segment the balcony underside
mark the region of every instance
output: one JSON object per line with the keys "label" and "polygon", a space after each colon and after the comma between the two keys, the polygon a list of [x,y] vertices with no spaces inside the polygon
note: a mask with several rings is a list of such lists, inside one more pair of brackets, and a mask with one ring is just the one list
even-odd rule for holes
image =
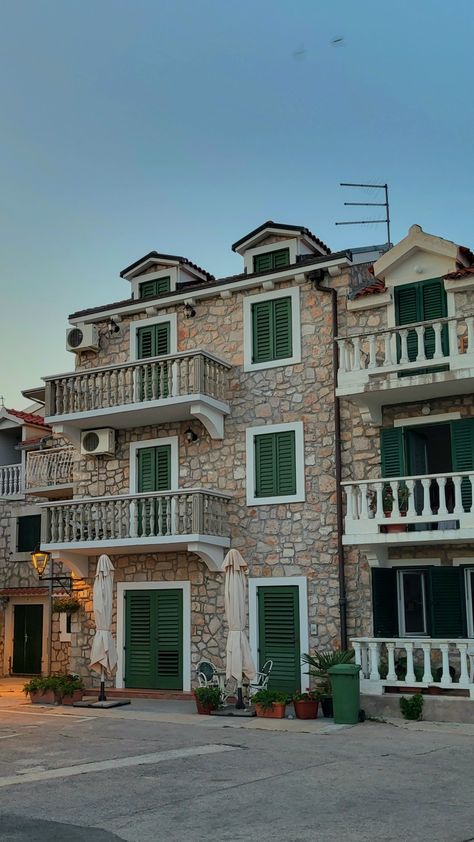
{"label": "balcony underside", "polygon": [[466,544],[474,541],[474,526],[455,529],[422,530],[413,532],[377,533],[360,533],[344,534],[343,539],[343,546],[358,546],[367,556],[369,567],[387,567],[390,547],[413,548],[414,553],[424,546],[431,547],[438,545]]}
{"label": "balcony underside", "polygon": [[65,435],[77,445],[80,438],[80,431],[97,427],[109,427],[123,429],[189,420],[193,418],[199,419],[214,439],[222,439],[224,434],[224,418],[231,410],[227,403],[202,394],[191,395],[170,397],[153,401],[149,401],[51,416],[45,419],[46,423],[52,425],[54,431]]}
{"label": "balcony underside", "polygon": [[378,424],[382,424],[382,406],[417,402],[474,392],[474,369],[467,368],[451,371],[429,373],[400,377],[395,373],[388,375],[377,374],[369,375],[365,372],[363,379],[358,377],[356,372],[351,373],[349,382],[340,385],[336,391],[337,396],[348,399],[359,406],[363,418],[366,422]]}
{"label": "balcony underside", "polygon": [[112,557],[118,555],[157,554],[183,551],[197,554],[211,571],[222,571],[222,565],[226,551],[230,546],[230,538],[195,534],[188,535],[170,536],[159,538],[154,536],[135,538],[109,539],[102,541],[96,540],[92,542],[82,541],[70,543],[41,543],[41,549],[51,553],[54,559],[60,561],[76,575],[83,578],[88,576],[88,557],[96,557],[104,553]]}
{"label": "balcony underside", "polygon": [[66,483],[54,486],[30,487],[28,488],[25,493],[33,497],[41,497],[50,500],[70,499],[73,497],[74,487],[74,483]]}

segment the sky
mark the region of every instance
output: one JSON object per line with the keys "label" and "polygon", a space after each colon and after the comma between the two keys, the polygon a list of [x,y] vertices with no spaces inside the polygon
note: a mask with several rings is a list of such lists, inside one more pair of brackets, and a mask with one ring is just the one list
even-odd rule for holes
{"label": "sky", "polygon": [[118,276],[123,268],[152,249],[185,256],[219,277],[242,270],[242,259],[231,251],[231,244],[267,219],[307,226],[334,250],[386,242],[384,225],[336,226],[335,221],[380,217],[380,209],[344,207],[344,201],[379,201],[376,190],[344,190],[339,182],[389,183],[393,243],[402,238],[411,224],[466,245],[474,246],[472,225],[474,112],[472,106],[474,10],[473,0],[400,0],[390,3],[373,0],[251,0],[3,0],[0,34],[0,286],[0,392],[7,406],[25,407],[20,390],[41,384],[41,376],[73,370],[75,360],[65,350],[66,317],[76,310],[127,298],[130,286]]}

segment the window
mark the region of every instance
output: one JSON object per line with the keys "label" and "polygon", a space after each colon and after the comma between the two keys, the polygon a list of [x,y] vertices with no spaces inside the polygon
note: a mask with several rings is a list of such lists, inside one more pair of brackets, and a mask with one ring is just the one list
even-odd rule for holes
{"label": "window", "polygon": [[293,424],[268,426],[247,429],[247,503],[254,505],[276,502],[295,502],[304,500],[304,447],[302,422]]}
{"label": "window", "polygon": [[299,287],[286,289],[247,296],[244,299],[244,370],[263,369],[301,362],[301,339]]}
{"label": "window", "polygon": [[166,355],[170,353],[170,322],[162,322],[160,323],[142,327],[137,330],[137,358],[140,359],[151,357]]}
{"label": "window", "polygon": [[17,552],[21,552],[28,553],[33,551],[39,546],[41,538],[41,514],[18,517],[17,522]]}
{"label": "window", "polygon": [[419,635],[423,635],[427,634],[426,589],[426,584],[425,573],[421,571],[406,571],[398,571],[399,605],[399,618],[400,632],[402,636]]}
{"label": "window", "polygon": [[[411,284],[395,287],[395,302],[396,324],[402,325],[425,321],[433,321],[447,316],[447,300],[443,282],[440,278]],[[435,350],[435,336],[433,328],[427,328],[424,337],[424,350],[427,358],[432,360]],[[408,334],[407,343],[409,361],[416,361],[418,353],[418,334],[412,329]],[[444,325],[441,333],[443,355],[448,356],[448,340],[447,325]],[[401,351],[399,347],[398,352],[399,359]]]}
{"label": "window", "polygon": [[154,297],[166,293],[170,291],[171,281],[170,276],[145,281],[139,284],[139,295],[140,299]]}
{"label": "window", "polygon": [[467,632],[469,637],[474,637],[474,568],[467,568],[465,571],[465,589],[466,597],[467,619]]}
{"label": "window", "polygon": [[289,248],[276,250],[254,256],[253,261],[254,272],[270,272],[288,266],[290,261],[289,254]]}
{"label": "window", "polygon": [[67,612],[66,617],[66,634],[71,634],[72,628],[72,614]]}

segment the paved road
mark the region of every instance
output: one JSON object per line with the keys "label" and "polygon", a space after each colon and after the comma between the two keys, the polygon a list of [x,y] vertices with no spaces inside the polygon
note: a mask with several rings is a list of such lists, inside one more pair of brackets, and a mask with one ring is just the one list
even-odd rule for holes
{"label": "paved road", "polygon": [[225,842],[284,840],[288,842],[405,842],[466,842],[474,839],[474,814],[472,793],[474,730],[434,726],[428,731],[410,730],[373,722],[328,733],[283,733],[228,726],[195,718],[193,724],[147,721],[146,703],[142,703],[143,719],[134,711],[114,719],[113,712],[60,716],[55,713],[34,712],[24,706],[14,712],[0,707],[0,842],[112,842],[117,839],[132,842],[198,842],[213,839]]}

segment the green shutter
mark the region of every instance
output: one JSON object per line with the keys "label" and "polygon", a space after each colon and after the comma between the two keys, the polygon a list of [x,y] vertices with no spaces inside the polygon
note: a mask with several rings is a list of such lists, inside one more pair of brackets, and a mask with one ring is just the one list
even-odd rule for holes
{"label": "green shutter", "polygon": [[139,284],[139,295],[140,299],[154,297],[166,293],[170,291],[170,277],[169,276],[161,278],[149,280]]}
{"label": "green shutter", "polygon": [[281,249],[272,253],[273,257],[273,268],[276,269],[283,268],[289,265],[289,249]]}
{"label": "green shutter", "polygon": [[285,692],[292,693],[300,688],[300,675],[301,663],[299,633],[299,589],[295,586],[270,586],[257,588],[258,602],[258,625],[259,635],[258,652],[260,669],[268,659],[273,660],[273,667],[270,678],[269,684],[271,688]]}
{"label": "green shutter", "polygon": [[159,491],[166,491],[171,489],[171,445],[162,445],[154,448],[155,454],[155,460],[156,468],[155,472],[156,482],[156,486],[154,490]]}
{"label": "green shutter", "polygon": [[[396,322],[398,326],[425,321],[432,321],[445,317],[447,313],[447,305],[446,294],[443,281],[439,279],[431,279],[413,284],[405,285],[395,288]],[[435,336],[432,328],[427,328],[425,332],[424,346],[426,357],[430,359],[434,356],[435,344]],[[410,361],[416,360],[418,349],[418,339],[415,330],[409,331],[407,343],[408,347],[408,354]],[[444,326],[442,332],[442,346],[444,353],[448,355],[448,343],[447,326]]]}
{"label": "green shutter", "polygon": [[296,494],[296,467],[295,434],[293,430],[264,434],[255,436],[255,496],[261,498],[279,496],[287,496]]}
{"label": "green shutter", "polygon": [[292,324],[291,301],[291,297],[284,297],[286,298],[276,299],[272,302],[273,306],[273,334],[274,338],[273,359],[279,359],[287,358],[292,356]]}
{"label": "green shutter", "polygon": [[41,515],[21,516],[17,521],[18,526],[17,539],[17,552],[31,552],[39,546],[41,539]]}
{"label": "green shutter", "polygon": [[289,265],[289,248],[272,251],[254,256],[253,264],[255,273],[267,271],[266,272],[283,268]]}
{"label": "green shutter", "polygon": [[154,351],[154,326],[147,327],[138,328],[137,335],[137,355],[139,359],[142,359],[155,356]]}
{"label": "green shutter", "polygon": [[[158,491],[168,491],[171,487],[171,445],[162,445],[160,446],[138,449],[138,493],[142,493]],[[167,499],[157,498],[151,501],[140,501],[138,505],[138,532],[139,536],[152,534],[152,526],[154,535],[165,534],[169,531],[167,522],[168,506]]]}
{"label": "green shutter", "polygon": [[372,568],[372,575],[373,622],[374,637],[395,637],[399,634],[398,623],[397,590],[397,572],[392,568]]}
{"label": "green shutter", "polygon": [[138,448],[138,487],[137,489],[138,493],[147,492],[152,492],[157,490],[156,485],[156,472],[155,447]]}
{"label": "green shutter", "polygon": [[429,611],[431,622],[430,633],[432,637],[445,638],[465,637],[467,633],[465,611],[464,578],[464,572],[462,568],[456,567],[431,567],[429,571]]}
{"label": "green shutter", "polygon": [[[414,323],[422,321],[422,314],[420,306],[417,284],[411,284],[395,288],[395,298],[396,320],[397,325],[401,325]],[[409,331],[407,341],[408,353],[408,357],[410,361],[416,360],[418,349],[418,338],[415,330]],[[399,359],[401,352],[399,339],[397,336],[398,354]]]}
{"label": "green shutter", "polygon": [[183,656],[183,609],[181,589],[138,591],[131,590],[126,592],[126,609],[125,684],[130,688],[171,689],[182,690]]}
{"label": "green shutter", "polygon": [[[451,422],[451,438],[452,460],[452,468],[453,472],[474,472],[474,419],[469,418]],[[472,504],[472,493],[470,481],[466,478],[462,482],[462,502],[465,511],[469,512]]]}
{"label": "green shutter", "polygon": [[405,475],[404,434],[403,428],[383,428],[381,431],[381,465],[382,477],[395,478]]}
{"label": "green shutter", "polygon": [[162,322],[157,324],[143,327],[138,329],[137,334],[137,344],[138,358],[142,359],[150,357],[169,355],[170,351],[170,322]]}
{"label": "green shutter", "polygon": [[272,257],[271,253],[266,253],[254,257],[254,272],[258,272],[271,271],[273,267]]}

